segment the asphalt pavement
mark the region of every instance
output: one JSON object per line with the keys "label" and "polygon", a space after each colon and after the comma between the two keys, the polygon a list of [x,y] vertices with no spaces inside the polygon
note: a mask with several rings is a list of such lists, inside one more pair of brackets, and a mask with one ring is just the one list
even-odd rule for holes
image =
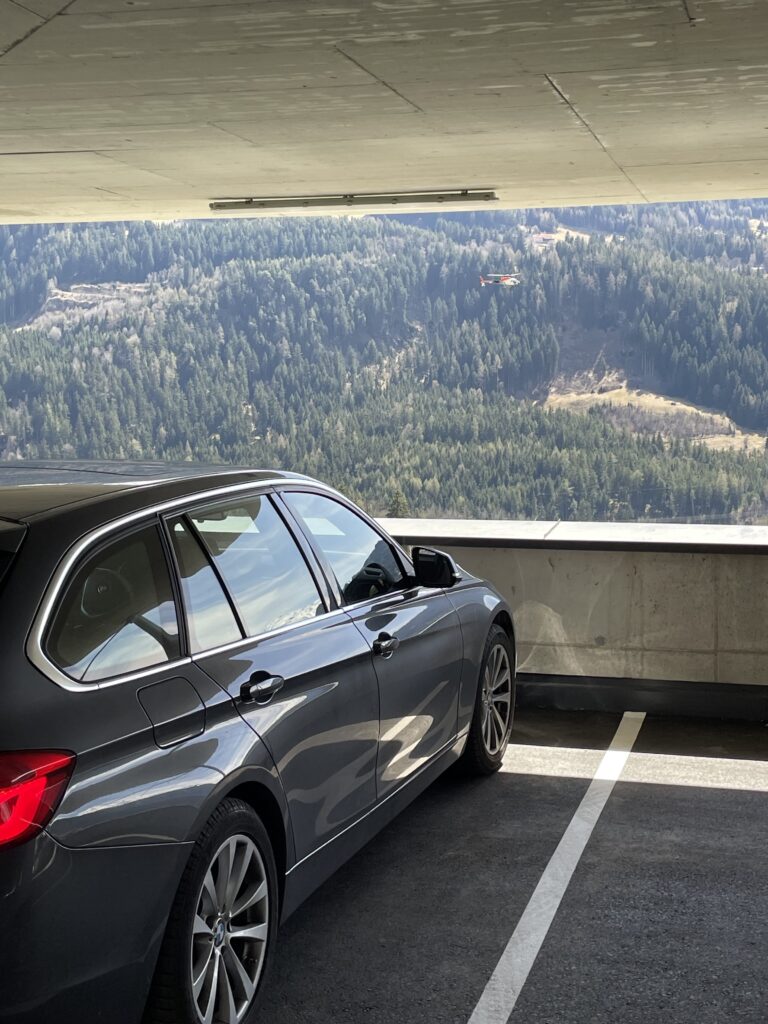
{"label": "asphalt pavement", "polygon": [[[768,728],[759,724],[646,717],[632,725],[631,749],[604,757],[623,721],[620,714],[520,710],[503,771],[488,779],[470,781],[448,772],[316,893],[284,926],[260,1018],[271,1024],[469,1024],[635,1024],[766,1024],[768,1007]],[[492,977],[501,985],[495,1001],[486,994]],[[573,862],[564,875],[562,865],[569,855]]]}

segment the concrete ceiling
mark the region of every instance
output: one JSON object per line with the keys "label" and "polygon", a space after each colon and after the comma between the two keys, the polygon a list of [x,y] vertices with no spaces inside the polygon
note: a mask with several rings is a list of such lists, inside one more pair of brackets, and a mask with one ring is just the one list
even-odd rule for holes
{"label": "concrete ceiling", "polygon": [[0,0],[0,222],[201,217],[214,197],[493,187],[506,207],[768,196],[768,0],[316,0]]}

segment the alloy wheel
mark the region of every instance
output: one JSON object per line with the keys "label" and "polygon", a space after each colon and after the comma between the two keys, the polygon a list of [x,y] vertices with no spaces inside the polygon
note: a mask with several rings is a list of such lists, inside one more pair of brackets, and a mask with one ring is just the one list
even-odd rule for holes
{"label": "alloy wheel", "polygon": [[254,998],[265,959],[270,920],[270,906],[266,868],[260,852],[251,838],[242,834],[229,837],[216,852],[206,872],[198,898],[193,928],[191,955],[191,981],[193,998],[200,1024],[238,1024],[245,1016]]}
{"label": "alloy wheel", "polygon": [[507,741],[512,711],[512,676],[508,653],[503,645],[497,643],[490,651],[487,659],[483,676],[481,697],[482,709],[482,728],[483,744],[488,755],[493,756],[497,755]]}

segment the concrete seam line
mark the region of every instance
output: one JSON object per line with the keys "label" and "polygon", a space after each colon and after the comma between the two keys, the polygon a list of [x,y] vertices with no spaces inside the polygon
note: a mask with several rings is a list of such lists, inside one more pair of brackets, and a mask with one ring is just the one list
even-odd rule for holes
{"label": "concrete seam line", "polygon": [[645,712],[625,712],[611,743],[605,753],[589,787],[551,858],[469,1020],[469,1024],[506,1024],[545,939],[571,878],[603,809],[622,771],[645,718]]}

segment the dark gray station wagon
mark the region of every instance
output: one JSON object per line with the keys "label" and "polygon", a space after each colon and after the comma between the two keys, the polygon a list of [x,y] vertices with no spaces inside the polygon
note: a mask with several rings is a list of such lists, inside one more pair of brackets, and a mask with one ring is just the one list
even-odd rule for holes
{"label": "dark gray station wagon", "polygon": [[27,1024],[162,1024],[253,1024],[280,920],[448,766],[460,758],[471,771],[489,773],[499,769],[513,720],[515,657],[510,609],[489,585],[465,573],[445,554],[417,547],[410,557],[368,517],[338,493],[310,479],[287,473],[119,463],[24,463],[0,467],[0,1019]]}

